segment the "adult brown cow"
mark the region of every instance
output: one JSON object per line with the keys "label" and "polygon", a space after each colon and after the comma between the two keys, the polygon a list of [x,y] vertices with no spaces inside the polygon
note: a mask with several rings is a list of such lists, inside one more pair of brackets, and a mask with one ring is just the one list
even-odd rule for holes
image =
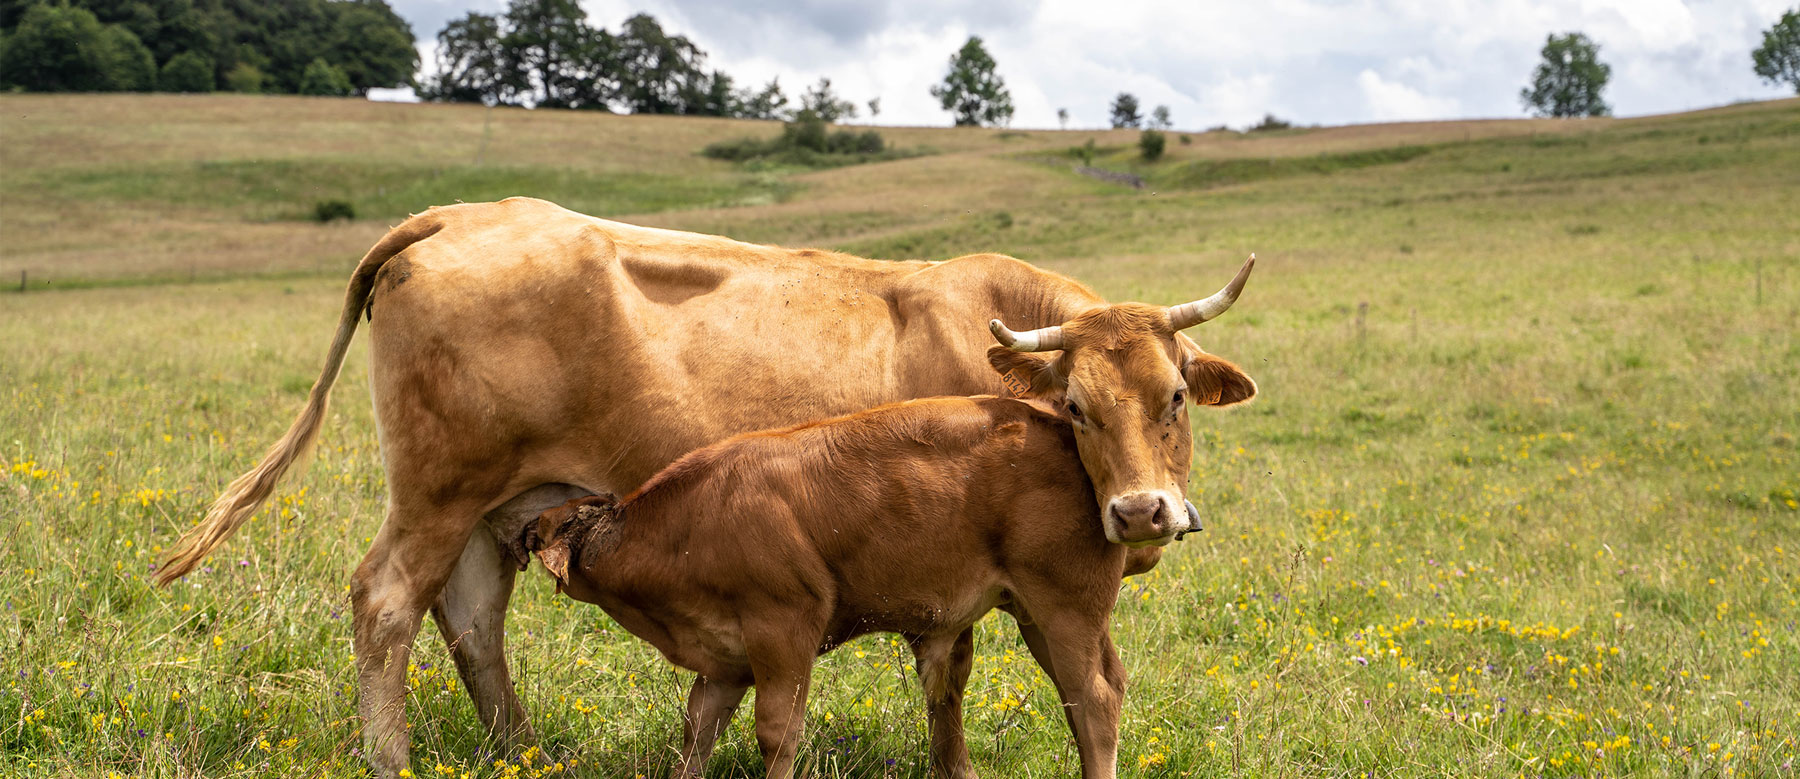
{"label": "adult brown cow", "polygon": [[[577,495],[629,492],[683,453],[735,433],[828,417],[912,397],[1003,392],[1069,398],[1079,452],[1093,480],[1108,539],[1127,543],[1163,537],[1181,509],[1191,443],[1183,398],[1223,406],[1251,398],[1256,385],[1231,363],[1204,353],[1178,331],[1220,314],[1237,298],[1252,263],[1213,297],[1172,308],[1106,301],[1075,281],[1000,255],[975,255],[942,262],[885,262],[811,250],[792,250],[595,219],[539,200],[517,199],[435,208],[401,223],[371,249],[354,271],[326,364],[297,420],[254,469],[232,482],[157,574],[164,585],[188,573],[255,512],[299,453],[315,439],[333,383],[361,315],[370,317],[371,383],[389,490],[388,513],[351,586],[364,746],[378,774],[391,777],[409,764],[404,704],[407,657],[424,611],[431,610],[486,727],[503,746],[534,739],[510,680],[504,654],[504,618],[516,571],[482,522],[506,528]],[[991,332],[1012,350],[992,346],[981,324],[993,318]],[[1000,321],[1042,328],[1015,334]]]}

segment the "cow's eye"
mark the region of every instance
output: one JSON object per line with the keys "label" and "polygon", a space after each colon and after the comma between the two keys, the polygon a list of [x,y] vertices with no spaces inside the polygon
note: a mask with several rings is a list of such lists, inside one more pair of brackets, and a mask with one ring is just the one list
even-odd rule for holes
{"label": "cow's eye", "polygon": [[1075,421],[1080,422],[1084,420],[1083,414],[1079,406],[1073,402],[1068,403],[1068,410],[1070,415]]}
{"label": "cow's eye", "polygon": [[1175,409],[1179,410],[1184,404],[1186,396],[1185,391],[1177,390],[1173,396],[1171,406]]}

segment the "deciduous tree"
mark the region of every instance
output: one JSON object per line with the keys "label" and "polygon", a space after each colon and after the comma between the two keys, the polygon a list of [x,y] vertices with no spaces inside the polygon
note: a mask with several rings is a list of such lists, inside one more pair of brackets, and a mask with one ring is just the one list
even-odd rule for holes
{"label": "deciduous tree", "polygon": [[956,126],[1003,126],[1009,123],[1014,111],[1010,93],[996,70],[996,64],[978,36],[971,36],[959,51],[950,57],[949,70],[942,83],[932,86],[929,93],[939,100],[943,109],[953,113]]}
{"label": "deciduous tree", "polygon": [[298,93],[303,95],[340,97],[354,94],[354,87],[347,75],[343,70],[327,62],[322,58],[315,58],[307,67],[303,73]]}
{"label": "deciduous tree", "polygon": [[1115,98],[1110,107],[1110,117],[1111,125],[1114,129],[1127,128],[1137,128],[1141,126],[1142,118],[1139,112],[1139,104],[1137,98],[1129,93],[1121,92]]}
{"label": "deciduous tree", "polygon": [[1601,96],[1610,76],[1610,67],[1598,60],[1599,46],[1579,32],[1562,35],[1550,35],[1541,51],[1542,61],[1534,71],[1530,85],[1521,90],[1520,98],[1527,110],[1537,115],[1562,118],[1604,116],[1610,114],[1610,108]]}
{"label": "deciduous tree", "polygon": [[162,68],[158,78],[158,89],[166,92],[203,93],[215,91],[216,82],[212,60],[194,52],[183,52],[170,59]]}
{"label": "deciduous tree", "polygon": [[504,83],[509,94],[522,102],[551,107],[607,109],[609,100],[618,92],[611,60],[612,38],[606,31],[588,25],[585,13],[575,0],[513,0],[508,8],[500,42],[504,64]]}
{"label": "deciduous tree", "polygon": [[[346,72],[356,90],[412,83],[417,57],[410,28],[384,0],[11,0],[0,0],[0,33],[33,44],[32,30],[22,29],[33,8],[46,8],[52,17],[75,25],[62,30],[85,35],[95,29],[86,24],[67,22],[78,12],[98,21],[103,34],[81,46],[81,56],[71,60],[44,49],[4,77],[29,90],[67,90],[66,84],[81,83],[84,90],[158,88],[161,70],[182,54],[191,54],[210,64],[212,83],[244,88],[261,72],[260,91],[295,93],[311,60],[322,58]],[[199,88],[197,77],[184,80],[185,87]],[[194,76],[191,61],[176,67]],[[109,74],[95,82],[93,74],[96,68]]]}
{"label": "deciduous tree", "polygon": [[393,87],[414,84],[414,74],[418,68],[418,55],[410,28],[385,2],[353,2],[333,4],[334,12],[321,55],[343,71],[356,93],[361,94],[374,87]]}
{"label": "deciduous tree", "polygon": [[34,91],[132,91],[154,89],[156,70],[147,48],[127,29],[118,25],[103,25],[91,11],[81,8],[40,3],[25,9],[15,30],[7,36],[4,52],[0,54],[0,81]]}
{"label": "deciduous tree", "polygon": [[437,36],[436,58],[438,70],[421,85],[420,94],[424,99],[457,102],[478,102],[490,105],[510,103],[513,95],[507,77],[507,56],[501,41],[500,20],[495,16],[471,11],[463,18],[450,21]]}
{"label": "deciduous tree", "polygon": [[1754,70],[1763,80],[1771,84],[1785,84],[1800,95],[1800,9],[1786,11],[1780,20],[1763,33],[1763,42],[1752,54]]}
{"label": "deciduous tree", "polygon": [[639,13],[626,20],[615,40],[615,63],[620,99],[632,113],[667,114],[699,113],[710,85],[706,72],[701,68],[706,54],[686,37],[669,33],[649,14]]}
{"label": "deciduous tree", "polygon": [[854,103],[837,95],[834,91],[829,77],[821,77],[818,83],[808,89],[802,96],[801,107],[802,112],[810,112],[825,123],[835,124],[842,119],[855,118],[858,112]]}
{"label": "deciduous tree", "polygon": [[789,99],[783,92],[779,85],[779,78],[774,78],[760,90],[745,89],[736,93],[736,115],[745,118],[771,120],[785,120],[788,116],[787,106]]}
{"label": "deciduous tree", "polygon": [[110,89],[121,91],[150,91],[156,88],[156,69],[154,60],[149,50],[134,33],[121,25],[113,24],[105,27],[102,33],[101,49],[97,52]]}

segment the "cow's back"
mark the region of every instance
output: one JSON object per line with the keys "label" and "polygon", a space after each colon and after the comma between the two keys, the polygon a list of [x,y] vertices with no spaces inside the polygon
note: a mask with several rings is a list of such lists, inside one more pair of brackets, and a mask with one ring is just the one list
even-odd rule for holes
{"label": "cow's back", "polygon": [[999,392],[999,380],[985,364],[986,319],[1009,314],[1022,321],[1061,314],[1041,299],[1077,306],[1098,299],[1073,282],[996,255],[938,263],[877,261],[812,250],[792,250],[596,219],[538,200],[516,198],[501,202],[436,208],[414,218],[439,222],[441,227],[388,262],[377,277],[371,307],[374,390],[391,474],[453,456],[468,460],[503,451],[517,469],[500,477],[509,495],[542,483],[569,483],[591,490],[628,491],[683,453],[735,433],[827,417],[915,396]]}

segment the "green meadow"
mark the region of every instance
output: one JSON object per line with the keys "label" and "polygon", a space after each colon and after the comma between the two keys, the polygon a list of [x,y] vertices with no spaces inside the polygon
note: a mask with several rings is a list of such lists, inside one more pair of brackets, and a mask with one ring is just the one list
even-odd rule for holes
{"label": "green meadow", "polygon": [[[1112,299],[1175,303],[1215,291],[1251,251],[1258,269],[1230,314],[1190,332],[1260,381],[1261,397],[1236,411],[1197,410],[1193,493],[1207,530],[1171,547],[1158,569],[1122,584],[1113,631],[1130,675],[1119,760],[1122,776],[1779,776],[1795,772],[1800,746],[1800,99],[1649,118],[1424,123],[1171,136],[1164,160],[1143,164],[1129,133],[884,128],[889,143],[923,156],[826,170],[741,166],[700,157],[706,143],[779,133],[775,123],[296,98],[0,95],[0,628],[0,774],[27,777],[361,776],[347,582],[383,515],[384,486],[359,338],[316,454],[204,569],[165,591],[146,581],[160,555],[293,419],[321,363],[351,266],[390,224],[431,204],[532,194],[608,218],[894,259],[999,251],[1081,279]],[[508,627],[513,674],[543,743],[525,755],[492,752],[433,625],[422,626],[411,672],[412,772],[417,777],[657,776],[672,764],[687,678],[593,607],[559,597],[537,569],[522,575]],[[820,659],[808,713],[807,764],[820,777],[926,776],[925,708],[905,645],[877,635]],[[1077,761],[1055,694],[1002,614],[980,624],[967,718],[976,767],[987,777],[1068,777]],[[747,714],[722,741],[708,775],[762,774]],[[1092,165],[1143,177],[1140,190],[1074,172],[1090,138]],[[359,218],[322,225],[308,219],[321,199],[352,202]]]}

